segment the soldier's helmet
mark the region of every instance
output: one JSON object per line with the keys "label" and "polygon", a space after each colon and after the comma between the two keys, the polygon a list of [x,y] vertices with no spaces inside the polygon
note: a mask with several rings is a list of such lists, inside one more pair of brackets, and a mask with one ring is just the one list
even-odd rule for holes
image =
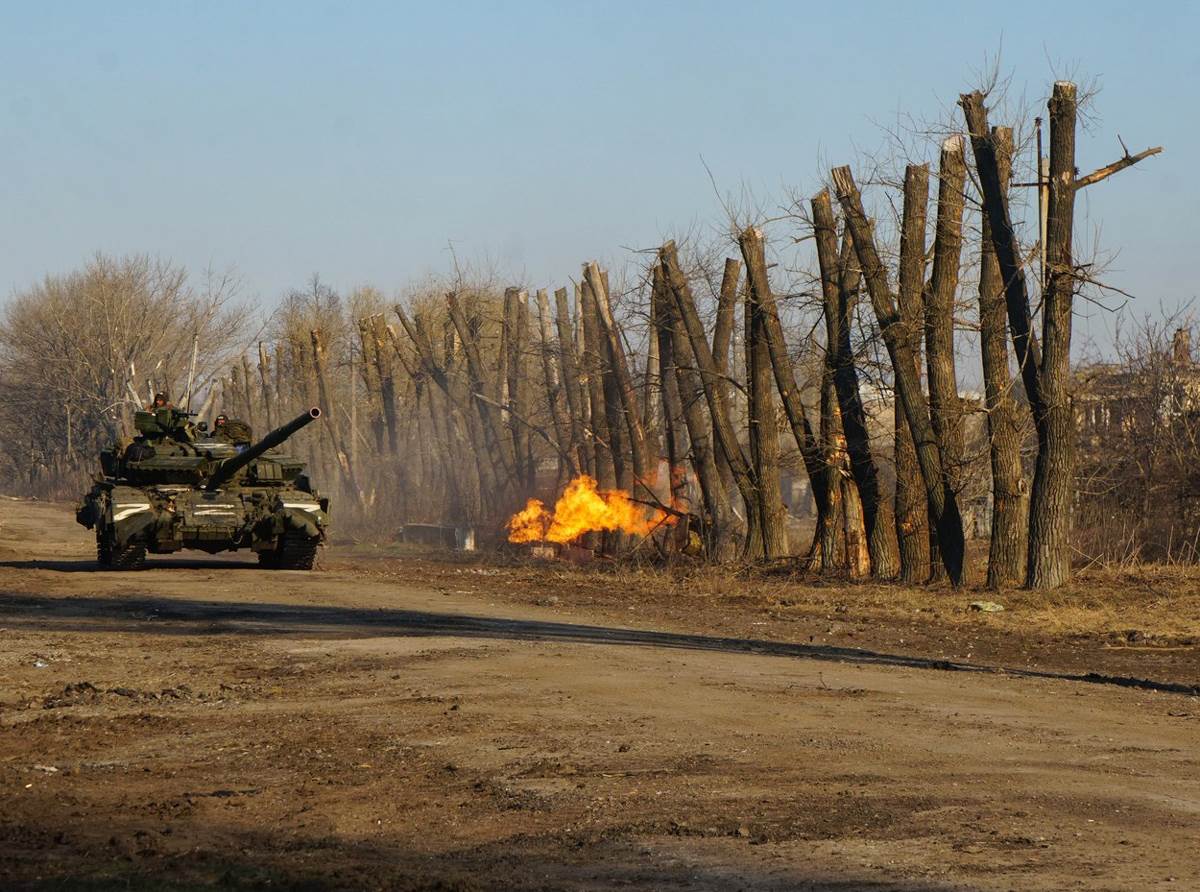
{"label": "soldier's helmet", "polygon": [[165,392],[161,391],[155,393],[152,405],[152,409],[157,409],[170,407],[171,403],[168,394]]}

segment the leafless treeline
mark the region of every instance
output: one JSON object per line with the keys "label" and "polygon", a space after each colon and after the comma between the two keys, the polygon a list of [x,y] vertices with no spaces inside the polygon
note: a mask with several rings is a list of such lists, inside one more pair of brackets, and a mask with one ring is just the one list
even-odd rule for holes
{"label": "leafless treeline", "polygon": [[[219,367],[209,405],[266,430],[312,402],[328,409],[327,422],[299,436],[299,445],[338,493],[342,516],[378,526],[421,521],[476,527],[486,539],[531,495],[552,496],[569,478],[586,473],[676,517],[647,541],[607,540],[603,547],[672,556],[684,551],[713,561],[801,559],[815,571],[920,583],[945,576],[956,586],[968,576],[964,508],[987,505],[987,584],[1050,587],[1064,583],[1081,544],[1072,540],[1072,515],[1104,479],[1106,495],[1122,487],[1127,471],[1076,456],[1078,431],[1070,363],[1072,304],[1089,279],[1072,246],[1074,200],[1079,191],[1158,151],[1129,155],[1084,177],[1075,172],[1076,87],[1059,81],[1049,98],[1049,165],[1031,164],[1045,211],[1044,237],[1027,238],[1010,196],[1016,149],[1011,128],[991,125],[983,93],[961,96],[964,130],[943,140],[936,171],[917,163],[904,169],[894,221],[873,220],[851,167],[833,168],[828,185],[790,212],[801,224],[790,241],[815,247],[811,276],[787,275],[758,225],[735,227],[736,255],[725,258],[692,242],[640,254],[619,283],[593,261],[568,286],[556,289],[497,288],[491,277],[465,274],[417,289],[396,305],[368,287],[341,299],[317,280],[288,297],[252,350],[229,362],[204,334],[206,371]],[[3,332],[5,392],[45,393],[10,375],[24,306],[50,302],[33,291],[13,305]],[[802,540],[782,484],[793,478],[805,480],[816,521],[812,538]],[[973,318],[981,399],[962,397],[963,316]],[[113,376],[84,412],[109,419],[129,380]],[[191,320],[177,325],[163,378],[176,382]],[[206,325],[233,324],[217,295],[204,304]],[[33,409],[39,419],[74,404],[57,391]],[[1172,433],[1174,467],[1196,444]],[[10,475],[22,469],[15,440],[4,439]],[[41,442],[42,461],[63,443],[61,432]],[[1156,363],[1153,345],[1126,361]],[[125,354],[102,368],[126,368]]]}
{"label": "leafless treeline", "polygon": [[131,411],[150,402],[154,390],[185,381],[196,337],[206,346],[198,361],[196,381],[200,390],[210,390],[209,383],[242,349],[249,314],[235,305],[236,287],[231,278],[210,274],[194,286],[182,268],[140,256],[116,260],[98,255],[77,272],[48,278],[7,302],[0,327],[0,477],[6,489],[41,495],[73,496],[95,464],[97,451],[130,430]]}

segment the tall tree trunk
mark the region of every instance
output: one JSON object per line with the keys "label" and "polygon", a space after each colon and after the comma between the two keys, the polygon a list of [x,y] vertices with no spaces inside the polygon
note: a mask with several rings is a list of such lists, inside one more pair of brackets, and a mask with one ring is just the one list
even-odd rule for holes
{"label": "tall tree trunk", "polygon": [[380,395],[387,434],[388,454],[395,456],[398,451],[398,438],[396,408],[394,365],[388,352],[385,348],[386,330],[386,323],[382,314],[377,314],[371,318],[371,330],[376,368],[380,383]]}
{"label": "tall tree trunk", "polygon": [[[765,248],[761,231],[751,228],[742,233],[740,244],[746,264],[748,288],[748,305],[761,312],[774,377],[792,433],[803,461],[813,495],[818,507],[818,527],[822,521],[821,516],[826,496],[825,466],[820,444],[815,437],[804,406],[773,293],[770,288],[765,257]],[[752,326],[746,325],[748,333]]]}
{"label": "tall tree trunk", "polygon": [[[979,281],[980,338],[992,475],[992,513],[987,582],[989,588],[997,589],[1022,582],[1026,559],[1026,543],[1028,531],[1028,509],[1027,488],[1020,455],[1022,425],[1018,405],[1012,394],[1014,382],[1010,379],[1006,313],[1003,283],[993,242],[990,219],[986,213],[982,217],[981,255]],[[1006,197],[1011,173],[1013,146],[1012,129],[996,127],[990,132],[995,147],[1001,187]]]}
{"label": "tall tree trunk", "polygon": [[721,564],[736,559],[744,546],[740,539],[740,527],[730,501],[730,493],[723,483],[710,421],[705,411],[704,386],[668,282],[665,264],[655,264],[658,273],[653,279],[660,289],[659,305],[663,340],[669,342],[680,398],[680,405],[690,444],[691,462],[700,488],[705,510],[705,542],[708,559]]}
{"label": "tall tree trunk", "polygon": [[[837,263],[830,264],[826,255],[821,279],[823,316],[826,326],[826,346],[822,370],[821,393],[821,442],[823,453],[825,486],[825,508],[818,513],[816,537],[820,552],[820,569],[837,572],[848,569],[851,555],[846,551],[847,535],[846,499],[843,494],[844,490],[857,487],[849,470],[850,466],[836,382],[840,344],[840,318],[838,304]],[[850,505],[861,510],[861,502],[856,493]],[[831,246],[827,243],[817,251],[823,250],[828,251]],[[836,251],[836,233],[831,247]]]}
{"label": "tall tree trunk", "polygon": [[568,408],[571,427],[571,437],[577,465],[582,472],[594,474],[591,453],[586,449],[583,431],[583,421],[586,410],[586,404],[581,386],[576,344],[571,322],[571,317],[567,301],[567,292],[565,288],[555,290],[555,319],[558,336],[558,360]]}
{"label": "tall tree trunk", "polygon": [[[726,258],[718,296],[718,303],[712,338],[712,349],[715,367],[722,376],[727,374],[729,367],[738,286],[740,281],[742,264],[735,258]],[[722,378],[721,385],[724,396],[728,399],[729,381]]]}
{"label": "tall tree trunk", "polygon": [[[845,439],[833,376],[834,351],[827,348],[822,368],[820,415],[820,440],[822,453],[825,500],[819,508],[811,560],[812,569],[835,573],[847,568],[844,527],[845,523],[842,479],[843,465],[848,475],[849,460],[845,448]],[[836,314],[836,303],[832,308],[826,307],[827,324],[831,313]],[[851,477],[850,484],[856,486]]]}
{"label": "tall tree trunk", "polygon": [[[617,472],[618,486],[627,492],[633,489],[635,476],[632,458],[633,454],[629,431],[625,418],[625,404],[616,368],[616,357],[610,348],[610,343],[600,304],[599,296],[601,292],[593,291],[593,303],[602,358],[602,367],[608,426],[613,446],[614,462]],[[607,300],[609,279],[607,270],[601,270],[599,276],[603,294]],[[613,540],[620,548],[632,544],[632,539],[625,535],[613,535]]]}
{"label": "tall tree trunk", "polygon": [[[861,451],[850,452],[845,436],[839,443],[839,455],[843,508],[843,524],[848,570],[851,578],[864,578],[873,572],[870,556],[871,542],[875,543],[875,550],[891,548],[887,562],[881,561],[880,566],[889,579],[895,572],[895,540],[889,524],[877,516],[870,537],[867,532],[864,501],[858,480],[875,466],[875,487],[879,487],[879,476],[870,447],[868,422],[859,386],[859,380],[850,339],[851,327],[859,297],[861,273],[848,228],[844,233],[839,259],[837,317],[839,321],[837,336],[839,341],[838,358],[849,357],[849,368],[854,370],[853,377],[842,372],[842,391],[849,394],[848,407],[857,407],[856,442],[861,444]],[[889,505],[880,491],[880,511],[886,512]],[[858,456],[858,477],[854,472],[854,455]],[[835,376],[835,395],[839,378]],[[842,420],[843,435],[846,428]]]}
{"label": "tall tree trunk", "polygon": [[[357,321],[363,364],[363,376],[366,392],[367,421],[377,455],[384,454],[384,425],[382,408],[381,387],[375,353],[374,339],[372,330],[373,324],[369,317],[363,317]],[[351,440],[354,442],[354,433]]]}
{"label": "tall tree trunk", "polygon": [[1038,441],[1038,454],[1030,502],[1030,525],[1026,585],[1032,588],[1050,588],[1063,584],[1070,575],[1070,515],[1074,468],[1074,420],[1069,388],[1069,358],[1073,299],[1076,276],[1072,256],[1073,209],[1076,192],[1162,151],[1160,146],[1121,159],[1079,179],[1075,175],[1076,86],[1069,82],[1056,82],[1050,102],[1051,136],[1049,199],[1046,242],[1047,272],[1042,321],[1045,354],[1041,352],[1033,330],[1028,291],[1002,180],[997,148],[989,130],[983,94],[977,91],[960,97],[973,145],[979,178],[1002,282],[1015,353],[1031,408]]}
{"label": "tall tree trunk", "polygon": [[[924,292],[925,304],[924,319],[931,423],[942,447],[943,470],[948,485],[956,494],[962,491],[963,436],[961,426],[962,411],[958,393],[954,349],[953,313],[958,284],[961,255],[965,176],[966,172],[963,139],[958,135],[952,135],[943,142],[941,150],[932,278]],[[937,539],[930,541],[935,550],[931,555],[931,576],[940,576],[939,556],[936,551]]]}
{"label": "tall tree trunk", "polygon": [[754,500],[743,504],[745,512],[749,519],[746,557],[753,560],[763,559],[767,555],[764,540],[764,515],[761,490],[758,474],[761,468],[761,458],[759,453],[758,430],[755,422],[754,377],[753,358],[751,347],[754,341],[754,335],[751,331],[753,316],[750,308],[751,298],[748,283],[743,292],[742,334],[744,375],[746,403],[745,429],[747,433],[748,457],[755,481]]}
{"label": "tall tree trunk", "polygon": [[355,469],[351,463],[342,432],[342,428],[330,399],[325,348],[322,333],[317,329],[311,329],[310,334],[313,350],[313,367],[316,378],[321,404],[328,414],[324,422],[344,483],[344,487],[352,498],[355,506],[359,511],[365,513],[366,507],[365,497],[357,479]]}
{"label": "tall tree trunk", "polygon": [[[843,508],[843,534],[846,550],[846,568],[850,579],[860,579],[869,576],[871,572],[871,564],[864,520],[864,513],[860,493],[851,475],[843,472],[841,481]],[[844,453],[844,464],[849,465],[848,455]]]}
{"label": "tall tree trunk", "polygon": [[836,224],[828,191],[824,189],[812,199],[811,204],[822,284],[823,302],[830,310],[836,305],[836,311],[827,321],[827,337],[832,335],[834,378],[852,473],[859,492],[873,574],[880,578],[892,578],[897,572],[896,545],[890,509],[879,481],[879,472],[871,450],[866,412],[862,399],[850,339],[850,329],[861,276],[859,265],[850,262],[849,241],[843,252],[846,262],[842,262],[838,252]]}
{"label": "tall tree trunk", "polygon": [[[605,419],[617,488],[632,493],[637,477],[623,391],[617,372],[617,358],[613,351],[601,308],[601,294],[607,294],[607,272],[584,279],[585,304],[590,308],[589,323],[595,331],[603,393]],[[633,545],[633,539],[629,534],[615,530],[604,534],[604,550],[610,553],[623,553]]]}
{"label": "tall tree trunk", "polygon": [[472,497],[478,482],[470,472],[470,463],[461,452],[461,442],[457,436],[449,396],[438,388],[427,388],[427,407],[433,437],[421,447],[430,451],[427,464],[435,470],[433,491],[444,496],[437,503],[436,512],[437,522],[464,525],[473,522],[477,513],[472,506]]}
{"label": "tall tree trunk", "polygon": [[[433,460],[433,453],[437,451],[436,435],[431,429],[433,413],[427,406],[430,394],[429,380],[424,374],[414,378],[414,395],[413,419],[415,423],[416,439],[414,443],[418,480],[437,482],[437,470]],[[423,484],[416,497],[413,522],[432,522],[433,511],[427,500],[432,488]]]}
{"label": "tall tree trunk", "polygon": [[613,440],[608,424],[603,376],[604,358],[601,338],[598,328],[598,321],[590,288],[585,281],[581,288],[579,317],[582,334],[584,376],[588,393],[590,434],[593,444],[595,476],[601,489],[615,489],[618,482]]}
{"label": "tall tree trunk", "polygon": [[[520,418],[528,418],[527,391],[525,368],[525,347],[528,339],[527,322],[527,293],[516,288],[508,288],[505,292],[502,324],[504,356],[504,381],[507,400],[500,400]],[[516,473],[523,494],[528,495],[533,489],[530,435],[528,427],[508,414],[509,433],[513,446]]]}
{"label": "tall tree trunk", "polygon": [[253,375],[248,357],[244,353],[241,358],[242,380],[245,402],[247,410],[247,421],[256,432],[256,436],[260,436],[267,431],[259,426],[259,414],[255,408],[255,389],[253,381]]}
{"label": "tall tree trunk", "polygon": [[775,299],[770,287],[765,258],[765,246],[761,231],[752,227],[742,232],[739,242],[746,266],[749,286],[747,309],[756,320],[746,326],[748,332],[765,339],[772,372],[795,440],[809,479],[811,491],[818,507],[818,530],[823,526],[827,500],[825,468],[820,445],[813,433],[795,378],[795,373],[782,328]]}
{"label": "tall tree trunk", "polygon": [[660,416],[661,400],[656,398],[655,387],[661,385],[661,363],[657,338],[652,335],[648,339],[647,354],[641,384],[641,394],[640,401],[642,426],[645,432],[649,452],[647,457],[652,469],[651,476],[656,476],[657,467],[661,456],[660,437],[661,427]]}
{"label": "tall tree trunk", "polygon": [[[796,395],[792,408],[799,404],[790,362],[775,309],[766,269],[764,240],[761,230],[751,227],[741,233],[739,242],[747,268],[749,286],[744,307],[747,351],[747,377],[750,393],[748,425],[757,496],[757,508],[765,558],[770,561],[788,554],[785,507],[782,498],[777,415],[772,385],[775,378],[781,392]],[[800,449],[814,456],[817,449],[801,405]],[[779,353],[779,365],[773,363],[772,339],[768,333],[768,317],[773,318],[776,328],[775,350]]]}
{"label": "tall tree trunk", "polygon": [[[991,136],[983,94],[977,91],[960,97],[972,142],[983,200],[1004,292],[1009,327],[1017,363],[1031,408],[1038,442],[1038,465],[1042,465],[1042,455],[1049,435],[1047,406],[1042,394],[1040,369],[1042,362],[1041,349],[1032,325],[1032,318],[1023,261],[1009,212],[1007,193],[1004,189],[998,148]],[[1033,507],[1031,497],[1029,544],[1025,583],[1032,586],[1034,577],[1047,578],[1049,574],[1042,572],[1058,565],[1049,559],[1043,543],[1034,549]],[[1043,493],[1041,505],[1044,513],[1046,504]],[[1035,562],[1039,571],[1034,573]],[[1035,476],[1035,488],[1039,479]]]}
{"label": "tall tree trunk", "polygon": [[271,431],[276,427],[276,419],[270,383],[270,359],[263,342],[259,341],[258,347],[260,387],[266,427]]}
{"label": "tall tree trunk", "polygon": [[635,388],[623,347],[620,330],[612,312],[606,277],[602,275],[598,265],[594,261],[584,265],[585,280],[592,290],[601,326],[602,335],[606,343],[610,369],[630,446],[634,475],[641,486],[652,487],[654,470],[651,466],[646,432],[642,424]]}
{"label": "tall tree trunk", "polygon": [[[307,341],[301,340],[299,334],[293,343],[298,357],[303,395],[303,405],[308,406],[317,405],[320,401],[311,340],[311,333]],[[321,470],[322,474],[328,476],[341,475],[336,461],[332,456],[332,439],[328,430],[324,426],[311,441],[313,465]]]}
{"label": "tall tree trunk", "polygon": [[[479,415],[487,441],[488,452],[503,472],[501,486],[511,492],[519,483],[517,458],[512,447],[511,438],[504,435],[501,411],[495,407],[497,402],[479,398],[488,396],[490,391],[498,393],[501,386],[490,382],[479,349],[477,336],[461,307],[456,294],[451,292],[446,295],[448,311],[463,348],[463,354],[466,360],[471,391],[475,408]],[[425,349],[430,350],[426,342]]]}
{"label": "tall tree trunk", "polygon": [[[728,412],[733,412],[733,391],[729,377],[737,299],[742,267],[741,262],[735,258],[726,258],[718,294],[717,308],[712,335],[712,349],[715,366],[720,377],[717,383]],[[732,468],[719,449],[717,455],[723,488],[732,496],[736,489]]]}
{"label": "tall tree trunk", "polygon": [[228,414],[233,412],[233,417],[243,421],[247,424],[251,424],[248,408],[245,401],[245,392],[241,382],[241,371],[240,364],[235,361],[230,368],[229,384],[223,396],[223,401],[227,407],[221,410]]}
{"label": "tall tree trunk", "polygon": [[[601,374],[603,389],[605,418],[618,488],[628,492],[632,491],[636,475],[632,459],[632,450],[629,433],[625,421],[622,396],[617,378],[614,372],[614,361],[606,340],[601,333],[599,348],[601,360]],[[603,326],[594,299],[591,306],[595,312],[594,322],[599,332]],[[613,535],[612,539],[624,542],[620,537]]]}
{"label": "tall tree trunk", "polygon": [[907,330],[887,281],[887,274],[875,247],[870,224],[863,209],[861,196],[848,166],[833,169],[832,176],[881,330],[892,363],[896,385],[911,430],[929,502],[932,507],[944,562],[953,585],[957,587],[962,583],[964,551],[965,546],[961,518],[955,493],[946,483],[943,473],[940,444],[930,422],[928,405],[921,388]]}
{"label": "tall tree trunk", "polygon": [[[676,346],[675,341],[676,327],[660,264],[655,263],[651,272],[650,316],[652,325],[652,341],[656,346],[659,395],[661,406],[663,438],[668,460],[671,507],[689,516],[692,512],[689,498],[685,463],[687,454],[682,401],[677,373]],[[678,523],[669,539],[673,551],[681,550],[687,545],[688,523]]]}
{"label": "tall tree trunk", "polygon": [[[513,477],[504,463],[497,427],[489,416],[495,408],[477,398],[483,387],[471,373],[468,360],[468,387],[453,383],[435,355],[430,337],[420,318],[410,319],[401,306],[395,305],[394,311],[416,349],[422,371],[435,383],[450,403],[457,404],[464,414],[463,423],[470,437],[480,483],[480,499],[489,498],[489,504],[480,508],[483,514],[507,508],[506,494]],[[419,387],[424,377],[410,366],[398,342],[393,338],[394,353]],[[455,300],[452,316],[457,314],[465,329],[467,325]],[[430,441],[428,437],[421,435],[419,445],[423,453]],[[464,346],[464,357],[472,353]],[[471,340],[472,351],[476,346]]]}
{"label": "tall tree trunk", "polygon": [[[910,585],[924,582],[931,574],[928,502],[922,482],[911,431],[897,395],[894,402],[895,523],[900,555],[900,580]],[[898,301],[901,317],[910,335],[910,348],[916,362],[914,373],[919,379],[921,371],[922,337],[921,319],[926,257],[926,226],[929,185],[929,169],[927,165],[907,165],[905,175],[898,280]]]}
{"label": "tall tree trunk", "polygon": [[1070,574],[1071,509],[1074,484],[1074,455],[1075,423],[1070,381],[1070,354],[1076,274],[1072,253],[1073,219],[1075,195],[1075,152],[1077,100],[1075,83],[1056,81],[1049,104],[1050,132],[1050,169],[1046,247],[1047,277],[1042,316],[1043,357],[1038,377],[1040,405],[1035,408],[1035,425],[1038,431],[1039,444],[1030,503],[1030,530],[1026,583],[1031,588],[1054,588],[1066,583]]}
{"label": "tall tree trunk", "polygon": [[[302,406],[311,407],[317,403],[316,384],[312,370],[311,353],[311,344],[302,340],[297,332],[288,336],[293,368],[293,391],[297,400]],[[317,436],[308,438],[309,456],[309,465],[324,475],[329,469],[325,454],[326,437],[317,431]],[[222,396],[219,406],[225,406],[226,389],[222,381]],[[225,411],[224,407],[217,411]]]}
{"label": "tall tree trunk", "polygon": [[696,365],[700,374],[703,393],[709,409],[715,441],[731,467],[738,491],[747,510],[747,543],[754,542],[757,519],[751,508],[756,504],[757,481],[733,429],[721,389],[715,385],[719,380],[711,350],[698,314],[691,288],[679,265],[676,244],[669,240],[660,250],[660,260]]}
{"label": "tall tree trunk", "polygon": [[536,293],[543,377],[554,430],[559,449],[559,471],[556,484],[561,483],[564,472],[571,478],[580,472],[574,464],[575,456],[569,423],[564,405],[561,382],[555,363],[555,347],[547,289],[539,289]]}
{"label": "tall tree trunk", "polygon": [[[289,415],[288,406],[288,396],[289,388],[285,387],[286,374],[290,373],[295,374],[295,368],[288,369],[288,363],[284,360],[288,354],[288,343],[286,338],[276,342],[273,353],[274,373],[273,393],[276,411],[275,419],[281,419]],[[206,417],[206,413],[202,413],[202,417]]]}

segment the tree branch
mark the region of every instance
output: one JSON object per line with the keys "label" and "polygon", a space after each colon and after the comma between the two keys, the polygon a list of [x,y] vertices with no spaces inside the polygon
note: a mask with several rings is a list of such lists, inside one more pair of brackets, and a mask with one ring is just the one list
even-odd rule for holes
{"label": "tree branch", "polygon": [[1135,155],[1129,155],[1127,150],[1124,157],[1115,162],[1100,168],[1084,177],[1076,179],[1071,187],[1077,191],[1103,180],[1126,168],[1163,151],[1162,146],[1147,149]]}

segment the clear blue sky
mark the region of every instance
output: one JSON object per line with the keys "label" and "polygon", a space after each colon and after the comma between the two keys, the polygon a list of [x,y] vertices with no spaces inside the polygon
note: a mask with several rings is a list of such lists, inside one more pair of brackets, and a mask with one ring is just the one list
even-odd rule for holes
{"label": "clear blue sky", "polygon": [[1057,74],[1100,78],[1099,122],[1081,141],[1080,168],[1089,169],[1116,157],[1118,130],[1133,150],[1162,143],[1167,153],[1088,192],[1086,242],[1100,223],[1102,244],[1121,251],[1111,278],[1150,305],[1184,301],[1197,293],[1193,260],[1200,187],[1196,175],[1199,4],[1189,3],[1009,3],[1005,22],[993,18],[994,4],[890,3],[215,3],[0,3],[0,296],[77,265],[93,252],[150,252],[189,266],[237,266],[249,294],[269,304],[317,270],[338,289],[368,282],[388,290],[449,267],[448,240],[466,257],[490,256],[531,283],[560,284],[588,257],[620,258],[622,246],[648,246],[670,231],[722,219],[701,155],[723,190],[751,186],[760,198],[782,201],[786,185],[814,189],[822,164],[850,161],[884,141],[879,126],[903,110],[919,117],[938,117],[999,49],[1015,90],[1042,97]]}

